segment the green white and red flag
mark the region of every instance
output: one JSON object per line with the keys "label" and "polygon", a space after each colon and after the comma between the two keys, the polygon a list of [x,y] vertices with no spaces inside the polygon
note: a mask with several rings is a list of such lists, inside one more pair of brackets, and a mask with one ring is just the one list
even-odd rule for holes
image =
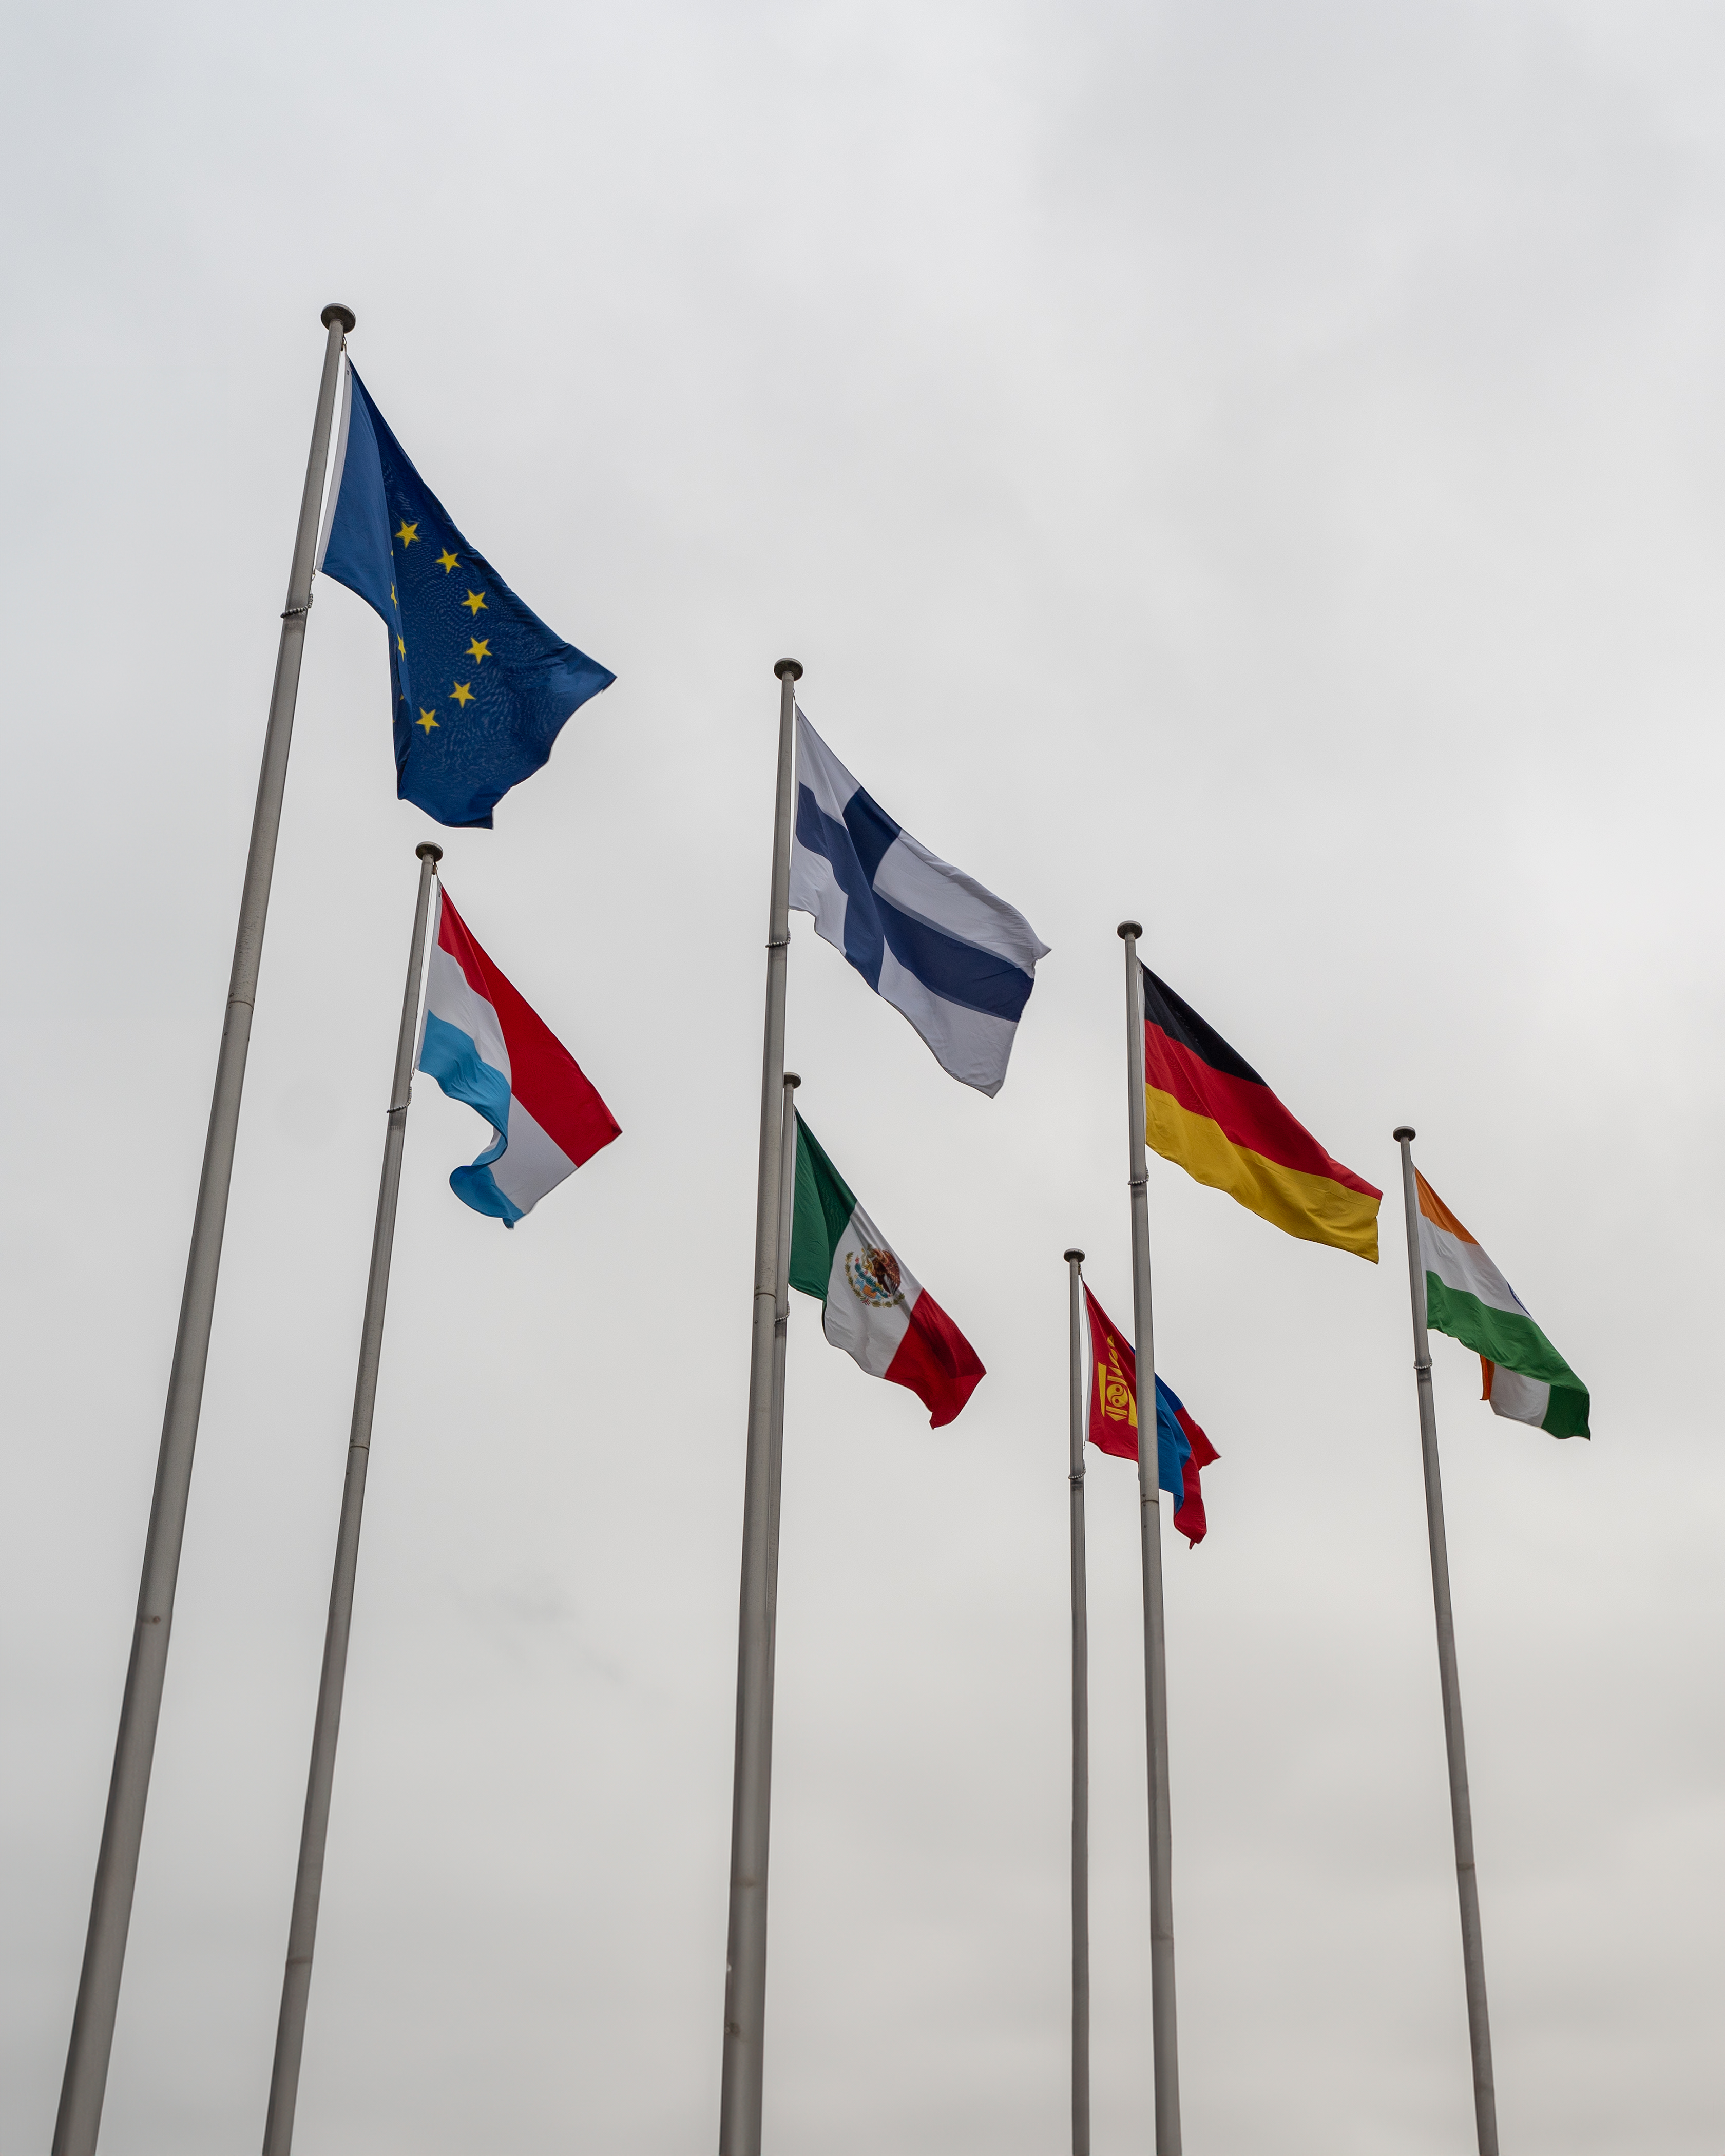
{"label": "green white and red flag", "polygon": [[969,1343],[886,1241],[798,1113],[796,1176],[788,1278],[790,1285],[824,1302],[823,1330],[829,1342],[849,1353],[865,1372],[911,1389],[929,1409],[932,1428],[954,1420],[986,1371]]}
{"label": "green white and red flag", "polygon": [[1553,1346],[1489,1256],[1416,1169],[1420,1262],[1425,1276],[1428,1326],[1456,1339],[1481,1356],[1486,1397],[1497,1414],[1538,1426],[1556,1437],[1589,1436],[1589,1394],[1586,1388]]}

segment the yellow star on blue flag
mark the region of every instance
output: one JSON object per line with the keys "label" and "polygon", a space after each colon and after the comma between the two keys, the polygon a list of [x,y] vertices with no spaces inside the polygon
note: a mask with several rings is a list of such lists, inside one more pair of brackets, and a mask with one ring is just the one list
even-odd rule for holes
{"label": "yellow star on blue flag", "polygon": [[496,801],[546,762],[557,735],[571,714],[616,678],[609,670],[561,638],[524,604],[463,536],[416,470],[350,365],[347,369],[340,436],[318,567],[370,603],[388,628],[398,793],[447,826],[490,828]]}

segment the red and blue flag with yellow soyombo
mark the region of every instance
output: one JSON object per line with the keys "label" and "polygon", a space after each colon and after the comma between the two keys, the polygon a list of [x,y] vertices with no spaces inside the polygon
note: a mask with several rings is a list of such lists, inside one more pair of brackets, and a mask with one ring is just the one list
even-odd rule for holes
{"label": "red and blue flag with yellow soyombo", "polygon": [[317,568],[367,601],[388,629],[398,793],[446,826],[490,828],[495,802],[547,762],[557,734],[572,711],[615,680],[613,673],[562,639],[526,606],[461,534],[402,449],[350,364]]}
{"label": "red and blue flag with yellow soyombo", "polygon": [[1293,1236],[1349,1250],[1375,1263],[1378,1257],[1377,1217],[1382,1192],[1334,1160],[1277,1099],[1255,1070],[1148,968],[1141,967],[1145,1024],[1146,1138],[1152,1149]]}
{"label": "red and blue flag with yellow soyombo", "polygon": [[[1137,1461],[1139,1455],[1135,1352],[1109,1319],[1086,1284],[1085,1293],[1091,1350],[1088,1425],[1089,1441],[1110,1455]],[[1207,1533],[1207,1523],[1200,1487],[1200,1471],[1219,1457],[1199,1425],[1158,1373],[1156,1383],[1158,1486],[1174,1497],[1173,1523],[1194,1548]]]}

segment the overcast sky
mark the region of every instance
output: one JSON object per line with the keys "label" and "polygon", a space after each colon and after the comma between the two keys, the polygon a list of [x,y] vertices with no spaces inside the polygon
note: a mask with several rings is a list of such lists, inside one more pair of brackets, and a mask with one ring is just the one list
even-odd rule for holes
{"label": "overcast sky", "polygon": [[[804,1113],[881,1229],[975,1344],[990,1373],[963,1417],[933,1432],[792,1314],[784,1483],[766,2128],[777,2156],[1047,2156],[1066,2144],[1067,1605],[1065,1270],[1076,1241],[1111,1310],[1130,1312],[1117,922],[1330,1148],[1394,1195],[1394,1127],[1594,1392],[1591,1445],[1497,1420],[1476,1363],[1435,1343],[1503,2144],[1522,2156],[1716,2156],[1725,2106],[1717,1383],[1725,20],[1666,0],[876,0],[876,4],[89,6],[15,11],[8,34],[5,489],[11,1045],[0,1507],[0,2156],[39,2156],[50,2138],[91,1888],[282,600],[322,346],[320,307],[356,310],[352,350],[382,412],[473,543],[561,633],[615,670],[489,833],[441,834],[450,893],[614,1107],[623,1137],[511,1234],[465,1209],[445,1178],[485,1133],[422,1082],[410,1127],[298,2133],[304,2156],[643,2156],[711,2150],[716,2129],[763,941],[782,653],[802,660],[803,701],[834,751],[903,824],[1026,912],[1051,951],[991,1102],[946,1079],[905,1022],[794,923],[788,1023]],[[1195,2156],[1447,2156],[1472,2145],[1466,2039],[1399,1220],[1383,1264],[1291,1240],[1152,1163],[1158,1359],[1223,1457],[1205,1480],[1211,1534],[1167,1548],[1175,1913],[1187,2144]],[[393,795],[383,634],[347,592],[321,583],[306,657],[103,2148],[109,2156],[229,2156],[258,2143],[267,2086],[414,867],[431,826]],[[1143,1724],[1132,1471],[1098,1457],[1091,1480],[1097,2156],[1149,2145]]]}

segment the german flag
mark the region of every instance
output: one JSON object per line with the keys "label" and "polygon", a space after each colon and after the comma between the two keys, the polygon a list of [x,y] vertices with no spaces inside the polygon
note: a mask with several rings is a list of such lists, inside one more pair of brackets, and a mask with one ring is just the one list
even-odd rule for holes
{"label": "german flag", "polygon": [[1375,1264],[1378,1257],[1377,1215],[1382,1193],[1332,1158],[1281,1104],[1258,1073],[1202,1019],[1149,969],[1141,966],[1145,1023],[1146,1137],[1151,1148],[1291,1235],[1354,1252]]}

